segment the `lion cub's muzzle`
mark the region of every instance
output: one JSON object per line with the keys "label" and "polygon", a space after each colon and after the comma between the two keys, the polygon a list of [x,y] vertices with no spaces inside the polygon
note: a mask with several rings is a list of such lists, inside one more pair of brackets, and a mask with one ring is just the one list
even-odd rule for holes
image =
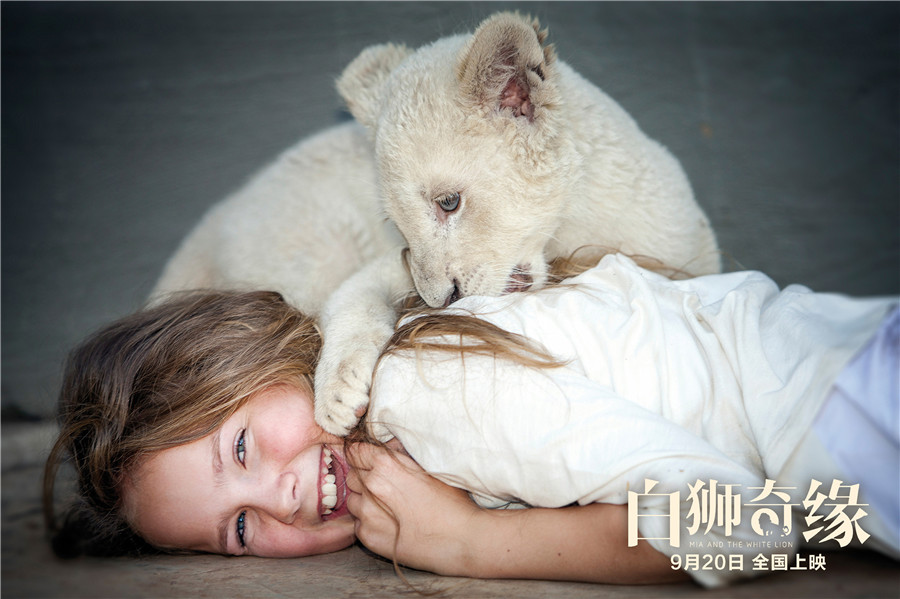
{"label": "lion cub's muzzle", "polygon": [[530,271],[530,265],[521,266],[517,265],[511,273],[503,292],[505,294],[529,290],[535,281]]}
{"label": "lion cub's muzzle", "polygon": [[[534,285],[534,278],[530,271],[530,265],[517,265],[511,272],[501,293],[501,295],[518,292],[526,291]],[[472,295],[480,293],[477,291],[470,293],[463,293],[460,287],[459,280],[455,278],[452,281],[452,287],[446,295],[441,305],[445,308],[452,304],[465,295]]]}
{"label": "lion cub's muzzle", "polygon": [[461,293],[459,287],[458,280],[454,278],[453,283],[453,288],[450,293],[445,299],[442,307],[446,308],[447,307],[461,298]]}

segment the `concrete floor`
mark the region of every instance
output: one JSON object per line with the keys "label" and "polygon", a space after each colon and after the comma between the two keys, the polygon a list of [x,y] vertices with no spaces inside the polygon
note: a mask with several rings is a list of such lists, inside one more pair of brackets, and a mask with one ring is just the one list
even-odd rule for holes
{"label": "concrete floor", "polygon": [[[394,571],[393,566],[355,546],[334,554],[294,559],[231,558],[220,556],[157,556],[140,559],[126,558],[107,559],[87,558],[65,561],[54,558],[43,534],[36,481],[40,475],[42,447],[52,439],[52,425],[3,424],[2,516],[2,595],[9,598],[43,597],[66,598],[188,597],[394,598],[399,596],[420,597]],[[609,597],[614,598],[666,598],[700,596],[706,599],[737,598],[895,598],[900,596],[900,567],[893,561],[872,552],[826,552],[826,571],[806,572],[781,572],[722,589],[704,590],[690,582],[678,584],[643,586],[620,586],[534,581],[473,580],[441,577],[422,572],[404,570],[404,575],[414,590],[426,592],[442,590],[440,597],[522,599]]]}
{"label": "concrete floor", "polygon": [[[782,283],[800,282],[817,289],[864,295],[900,293],[900,60],[900,3],[829,3],[456,3],[149,3],[2,3],[2,401],[3,411],[2,586],[7,596],[392,596],[406,589],[389,567],[354,548],[333,556],[301,560],[229,560],[214,557],[55,562],[42,541],[36,503],[43,425],[26,422],[52,415],[61,362],[67,350],[94,328],[140,306],[168,256],[205,209],[302,136],[345,119],[332,80],[368,44],[391,40],[417,46],[443,35],[468,30],[494,10],[517,8],[542,18],[561,57],[620,102],[646,131],[678,155],[717,231],[730,267],[762,269]],[[897,564],[864,554],[835,555],[826,573],[776,576],[705,596],[899,596]],[[461,596],[667,596],[697,592],[693,585],[633,589],[587,585],[468,581],[455,592]],[[411,579],[426,586],[435,578],[418,572]]]}

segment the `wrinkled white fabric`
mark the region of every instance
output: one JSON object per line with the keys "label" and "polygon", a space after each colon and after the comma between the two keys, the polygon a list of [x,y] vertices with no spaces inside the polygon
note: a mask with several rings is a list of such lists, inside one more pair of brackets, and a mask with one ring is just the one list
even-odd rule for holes
{"label": "wrinkled white fabric", "polygon": [[[625,256],[609,255],[594,268],[561,287],[497,298],[470,297],[453,304],[448,313],[471,313],[506,330],[524,336],[567,363],[563,367],[537,370],[489,356],[447,353],[395,354],[383,358],[375,377],[368,419],[382,441],[394,435],[425,470],[451,485],[468,490],[481,505],[494,508],[512,502],[544,507],[601,502],[627,504],[627,491],[644,491],[644,479],[660,480],[653,493],[681,492],[683,519],[687,511],[688,484],[713,480],[742,487],[761,487],[765,478],[774,478],[806,432],[838,372],[874,333],[891,304],[889,299],[853,299],[792,286],[780,291],[772,280],[757,272],[724,274],[674,282],[640,268]],[[721,529],[689,536],[683,529],[680,549],[663,540],[648,541],[665,554],[689,553],[692,540],[703,544],[702,553],[736,553],[735,548],[706,549],[708,541],[760,540],[745,524],[724,537]],[[690,572],[700,582],[712,587],[742,573],[727,570]],[[666,537],[666,518],[641,518],[641,537]],[[667,498],[642,500],[641,513],[668,514]],[[746,549],[745,574],[749,575],[755,550]],[[759,492],[743,491],[745,502]],[[796,547],[796,528],[787,539]]]}

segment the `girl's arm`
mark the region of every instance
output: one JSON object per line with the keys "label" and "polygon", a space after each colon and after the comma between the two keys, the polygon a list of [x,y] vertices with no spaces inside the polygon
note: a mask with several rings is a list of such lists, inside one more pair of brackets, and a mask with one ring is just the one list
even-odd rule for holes
{"label": "girl's arm", "polygon": [[634,548],[627,547],[627,507],[618,505],[596,504],[555,509],[491,510],[480,508],[470,500],[466,492],[446,485],[428,475],[408,457],[369,445],[360,444],[347,451],[356,471],[347,479],[352,492],[347,506],[355,517],[357,538],[373,551],[408,566],[441,574],[485,578],[519,578],[617,583],[651,583],[687,579],[686,574],[671,568],[668,558],[642,541]]}

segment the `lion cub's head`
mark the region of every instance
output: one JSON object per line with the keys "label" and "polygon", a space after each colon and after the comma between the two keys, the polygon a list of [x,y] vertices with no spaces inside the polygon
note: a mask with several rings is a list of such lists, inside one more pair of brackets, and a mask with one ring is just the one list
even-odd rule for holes
{"label": "lion cub's head", "polygon": [[559,86],[554,54],[537,22],[504,12],[484,21],[473,35],[445,38],[415,51],[391,43],[367,48],[347,67],[337,86],[354,117],[371,131],[387,214],[395,222],[409,243],[411,271],[419,294],[431,306],[443,306],[458,297],[477,294],[494,295],[541,285],[546,279],[545,248],[559,225],[562,197],[576,167],[572,145],[559,119]]}

